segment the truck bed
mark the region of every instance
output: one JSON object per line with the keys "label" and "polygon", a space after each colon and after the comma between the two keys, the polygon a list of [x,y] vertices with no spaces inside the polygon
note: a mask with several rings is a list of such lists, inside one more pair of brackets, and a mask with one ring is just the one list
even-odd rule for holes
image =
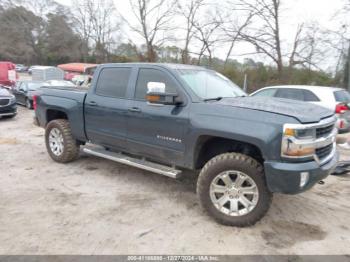
{"label": "truck bed", "polygon": [[45,126],[49,122],[51,117],[55,115],[55,111],[64,112],[66,118],[70,121],[71,125],[71,129],[74,136],[78,139],[82,141],[86,140],[85,130],[84,107],[84,102],[87,94],[87,90],[80,88],[65,87],[59,86],[55,87],[49,86],[51,87],[43,87],[38,91],[37,106],[36,115],[40,126]]}
{"label": "truck bed", "polygon": [[88,90],[84,88],[75,87],[55,86],[51,86],[49,87],[41,87],[40,90],[43,95],[47,95],[54,96],[63,97],[76,100],[78,101],[85,98],[86,95]]}

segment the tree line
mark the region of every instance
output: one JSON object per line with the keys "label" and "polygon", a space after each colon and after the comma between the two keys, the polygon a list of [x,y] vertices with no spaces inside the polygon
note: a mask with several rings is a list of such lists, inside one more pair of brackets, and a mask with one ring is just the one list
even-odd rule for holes
{"label": "tree line", "polygon": [[[62,63],[79,61],[96,63],[115,62],[169,62],[202,65],[218,70],[239,84],[243,84],[244,75],[248,74],[249,92],[266,85],[279,84],[312,84],[350,87],[349,71],[350,35],[346,18],[350,10],[350,0],[344,1],[344,8],[335,14],[339,24],[339,29],[332,30],[320,27],[317,23],[304,23],[296,24],[289,41],[282,37],[283,25],[282,16],[286,0],[226,0],[222,1],[204,0],[129,0],[124,2],[123,9],[111,0],[75,0],[71,7],[63,6],[52,0],[4,0],[0,5],[0,60],[10,60],[18,63],[56,65]],[[265,63],[257,62],[247,57],[242,63],[232,58],[238,55],[261,57]],[[328,58],[335,62],[331,68],[320,68],[319,64]],[[242,54],[239,47],[242,43],[250,46],[250,54]],[[220,49],[221,57],[215,56]]]}

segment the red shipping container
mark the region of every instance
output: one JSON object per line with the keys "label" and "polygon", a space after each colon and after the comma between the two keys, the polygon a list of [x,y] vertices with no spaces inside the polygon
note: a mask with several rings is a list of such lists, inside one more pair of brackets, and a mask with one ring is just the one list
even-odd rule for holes
{"label": "red shipping container", "polygon": [[8,62],[6,61],[4,62],[0,62],[0,85],[9,86],[11,87],[14,86],[18,78],[18,76],[15,70],[15,64],[11,63],[13,62]]}

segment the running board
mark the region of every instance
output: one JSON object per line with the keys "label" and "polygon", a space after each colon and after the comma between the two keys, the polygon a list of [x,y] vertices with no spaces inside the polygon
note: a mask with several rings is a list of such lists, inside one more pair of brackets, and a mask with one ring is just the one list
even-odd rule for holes
{"label": "running board", "polygon": [[85,147],[83,150],[85,153],[99,157],[107,159],[120,163],[124,164],[145,170],[155,173],[170,177],[175,179],[179,177],[182,171],[174,168],[159,164],[140,159],[135,158],[125,155],[121,153],[117,153],[105,150],[106,149],[95,147],[97,148],[89,148]]}

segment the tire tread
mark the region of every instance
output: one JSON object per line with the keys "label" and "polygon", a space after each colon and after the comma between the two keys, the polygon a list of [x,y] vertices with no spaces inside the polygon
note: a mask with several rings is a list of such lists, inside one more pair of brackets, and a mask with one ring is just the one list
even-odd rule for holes
{"label": "tire tread", "polygon": [[[69,123],[66,119],[57,119],[48,123],[45,136],[46,138],[46,143],[47,149],[52,159],[58,162],[63,163],[67,163],[73,161],[77,159],[79,155],[80,148],[76,141],[73,137],[71,131],[71,129]],[[62,133],[62,134],[64,141],[64,150],[61,156],[56,156],[52,153],[48,144],[48,135],[50,130],[55,127],[58,128]]]}
{"label": "tire tread", "polygon": [[[264,170],[261,164],[257,161],[251,157],[238,153],[225,153],[215,157],[208,161],[202,169],[199,175],[197,182],[197,193],[199,197],[202,208],[211,216],[220,223],[224,225],[234,226],[239,227],[245,227],[254,225],[257,222],[265,215],[269,208],[271,204],[272,200],[272,194],[268,191],[264,177]],[[262,179],[263,186],[264,192],[263,201],[259,208],[257,205],[256,209],[260,208],[257,213],[252,216],[247,217],[252,213],[247,215],[246,219],[237,219],[239,217],[233,217],[233,218],[219,212],[221,211],[213,212],[213,208],[216,208],[212,204],[210,198],[208,202],[208,183],[211,184],[211,179],[210,174],[212,169],[218,165],[227,163],[228,162],[236,163],[239,167],[240,166],[246,167],[256,171],[255,174]]]}

